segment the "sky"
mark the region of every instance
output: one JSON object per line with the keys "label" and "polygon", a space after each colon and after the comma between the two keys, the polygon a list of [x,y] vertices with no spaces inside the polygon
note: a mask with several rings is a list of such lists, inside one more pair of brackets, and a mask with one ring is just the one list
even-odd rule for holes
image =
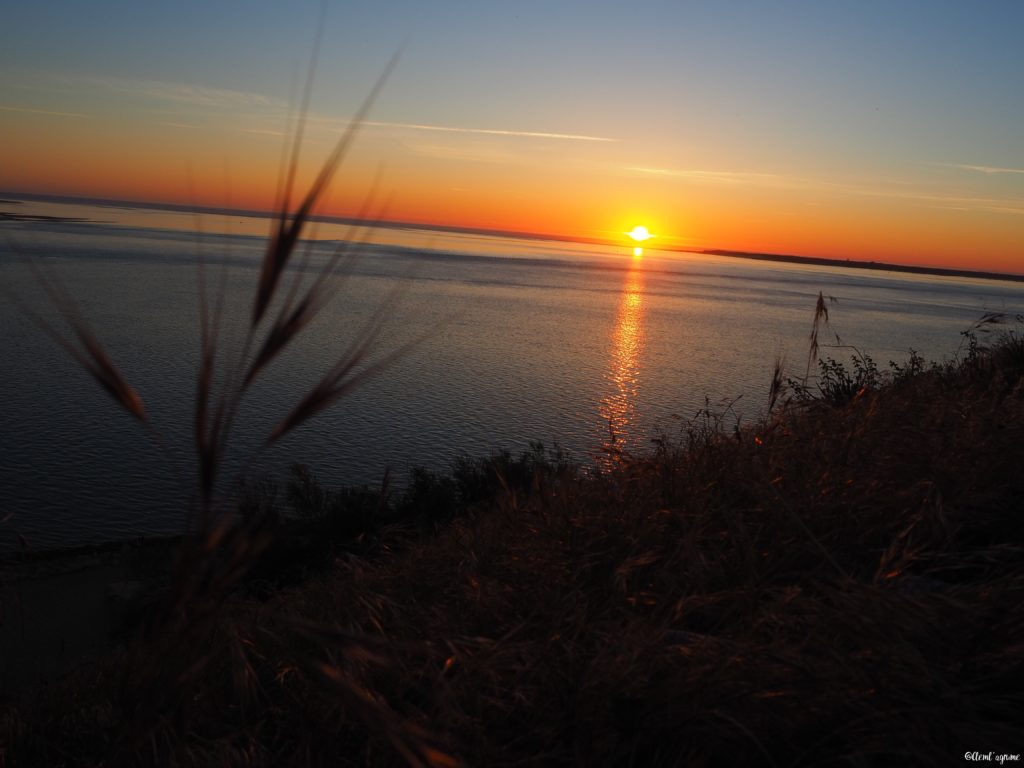
{"label": "sky", "polygon": [[614,241],[639,224],[657,234],[652,246],[750,251],[1024,273],[1024,3],[1014,0],[947,2],[943,0],[763,2],[552,2],[325,2],[311,0],[37,1],[6,6],[0,44],[0,190],[264,210],[273,206],[282,154],[294,122],[318,29],[321,41],[302,148],[300,181],[310,179],[396,53],[401,54],[322,207],[323,214],[354,215],[376,188],[388,219]]}

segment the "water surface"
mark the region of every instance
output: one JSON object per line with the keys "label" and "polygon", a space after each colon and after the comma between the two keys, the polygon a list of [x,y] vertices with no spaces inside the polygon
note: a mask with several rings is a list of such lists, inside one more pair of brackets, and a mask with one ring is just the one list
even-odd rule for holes
{"label": "water surface", "polygon": [[[784,355],[794,376],[804,374],[814,302],[819,291],[831,297],[832,334],[879,362],[905,359],[910,347],[935,360],[955,354],[963,331],[985,311],[1024,312],[1024,287],[1011,283],[785,264],[651,250],[634,260],[630,249],[403,228],[375,230],[333,301],[298,343],[270,367],[243,404],[228,465],[239,470],[294,403],[344,351],[382,304],[393,304],[377,349],[382,355],[422,336],[414,348],[369,383],[259,457],[252,471],[282,474],[293,461],[308,464],[327,484],[380,484],[387,473],[399,484],[413,464],[442,470],[460,454],[481,455],[499,447],[519,452],[535,440],[562,446],[582,462],[601,464],[609,449],[644,450],[661,430],[670,434],[707,405],[740,419],[763,414],[775,358]],[[0,430],[5,446],[0,472],[0,545],[8,550],[22,539],[36,549],[179,531],[194,479],[190,440],[199,341],[198,266],[202,255],[211,285],[224,263],[227,286],[219,349],[227,360],[238,353],[249,317],[268,221],[254,216],[203,216],[152,209],[27,201],[0,210],[72,219],[0,220],[14,247],[1,246],[0,279],[40,314],[66,331],[22,260],[27,253],[63,282],[125,376],[139,390],[160,436],[155,442],[9,300],[1,308]],[[312,271],[350,232],[342,225],[320,224],[307,261]]]}

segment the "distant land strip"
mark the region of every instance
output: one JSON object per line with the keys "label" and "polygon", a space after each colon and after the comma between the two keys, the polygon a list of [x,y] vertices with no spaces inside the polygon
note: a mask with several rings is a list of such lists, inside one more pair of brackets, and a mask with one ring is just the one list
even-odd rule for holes
{"label": "distant land strip", "polygon": [[1024,282],[1024,275],[1007,273],[895,264],[881,262],[823,258],[778,254],[771,254],[715,249],[702,249],[696,252],[704,254],[764,261],[871,270],[965,278],[976,278],[1020,282]]}
{"label": "distant land strip", "polygon": [[[35,222],[64,223],[89,223],[89,219],[77,217],[68,217],[45,215],[19,214],[0,211],[0,221]],[[0,204],[4,204],[4,201],[0,201]]]}
{"label": "distant land strip", "polygon": [[[894,264],[881,262],[750,252],[720,249],[678,248],[658,248],[651,246],[652,250],[684,254],[700,254],[774,262],[952,277],[1024,282],[1024,274],[1019,274]],[[621,247],[623,243],[609,239],[567,236],[545,233],[388,220],[373,220],[313,214],[309,220],[346,225],[367,225],[389,229],[409,229],[532,240],[562,242],[613,247]],[[59,203],[88,204],[109,207],[146,209],[260,218],[274,217],[276,212],[165,203],[106,199],[77,196],[0,191],[0,196]],[[59,217],[30,217],[24,214],[7,213],[0,218],[8,220],[53,220],[76,221]],[[19,200],[0,199],[0,204],[17,205]]]}
{"label": "distant land strip", "polygon": [[[309,216],[309,221],[343,225],[368,226],[386,229],[435,231],[446,233],[475,235],[530,240],[565,242],[606,246],[622,245],[607,239],[583,237],[502,229],[426,223],[422,222],[335,216],[315,213]],[[187,213],[199,213],[250,218],[273,218],[279,214],[275,211],[263,211],[259,210],[157,202],[137,201],[65,195],[0,191],[0,195],[20,198],[24,200],[56,203],[79,204],[126,209],[154,210]],[[18,205],[22,201],[0,199],[0,204]]]}

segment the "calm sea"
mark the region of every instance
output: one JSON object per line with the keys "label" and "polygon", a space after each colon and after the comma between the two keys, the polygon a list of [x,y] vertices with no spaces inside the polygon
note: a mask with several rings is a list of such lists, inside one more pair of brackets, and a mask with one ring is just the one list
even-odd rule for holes
{"label": "calm sea", "polygon": [[[956,353],[963,331],[985,311],[1024,313],[1024,287],[1019,284],[782,264],[648,250],[637,260],[630,250],[411,229],[376,229],[327,308],[302,338],[270,368],[244,401],[227,463],[237,469],[245,464],[270,430],[343,352],[382,305],[391,307],[376,349],[382,356],[421,336],[425,337],[386,371],[258,457],[251,471],[282,476],[292,463],[307,463],[326,484],[380,484],[386,473],[399,485],[413,465],[444,470],[457,455],[481,455],[502,447],[518,453],[535,440],[565,448],[581,462],[601,464],[609,446],[642,451],[661,433],[672,436],[704,407],[748,420],[764,413],[774,360],[785,355],[791,374],[804,374],[815,299],[820,291],[833,298],[829,340],[854,345],[881,365],[906,359],[909,348],[938,361]],[[239,353],[269,222],[259,217],[202,215],[138,208],[8,199],[0,212],[62,218],[0,220],[0,282],[66,334],[67,329],[23,262],[27,254],[65,285],[81,313],[145,403],[160,436],[155,442],[6,296],[0,309],[0,440],[0,550],[26,543],[36,549],[180,532],[192,487],[191,420],[199,342],[198,264],[202,255],[209,283],[215,283],[222,263],[227,286],[220,349],[227,362]],[[322,224],[307,257],[308,270],[292,271],[307,280],[347,233],[343,226]],[[822,350],[846,358],[848,349]]]}

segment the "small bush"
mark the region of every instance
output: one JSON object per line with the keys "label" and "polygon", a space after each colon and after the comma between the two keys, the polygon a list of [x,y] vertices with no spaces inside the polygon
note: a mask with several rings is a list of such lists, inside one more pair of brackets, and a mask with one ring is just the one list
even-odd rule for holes
{"label": "small bush", "polygon": [[821,402],[837,407],[843,406],[870,391],[878,389],[884,382],[884,377],[871,357],[859,352],[850,356],[850,369],[842,362],[830,356],[818,360],[819,373],[812,387],[806,380],[801,381],[788,378],[787,385],[797,401],[802,403]]}

